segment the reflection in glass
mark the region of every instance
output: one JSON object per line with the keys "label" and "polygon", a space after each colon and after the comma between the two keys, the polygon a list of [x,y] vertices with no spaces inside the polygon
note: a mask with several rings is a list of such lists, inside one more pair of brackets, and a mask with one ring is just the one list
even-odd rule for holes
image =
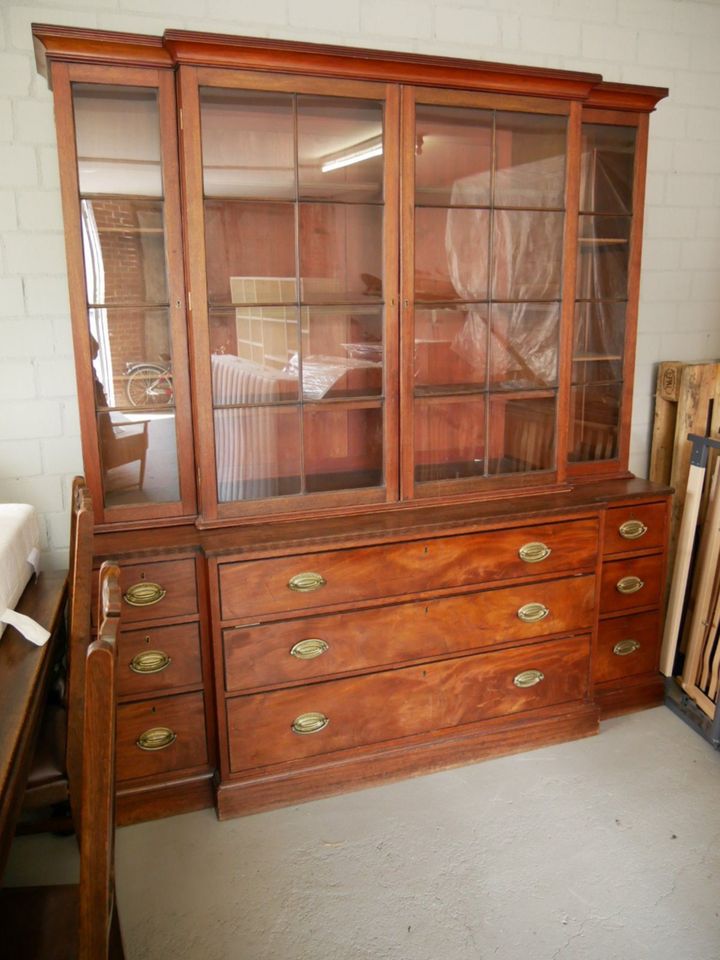
{"label": "reflection in glass", "polygon": [[380,405],[366,408],[336,404],[304,407],[304,458],[307,493],[378,486],[383,483],[383,444],[382,409]]}
{"label": "reflection in glass", "polygon": [[[297,353],[288,343],[297,340],[296,308],[238,308],[236,312],[234,336],[236,353],[212,353],[211,358],[211,372],[213,401],[216,406],[244,404],[269,403],[298,400],[298,368],[292,369],[291,360]],[[287,309],[287,317],[282,315]]]}
{"label": "reflection in glass", "polygon": [[223,408],[214,410],[215,445],[218,501],[223,502],[297,494],[301,492],[300,408],[296,405]]}
{"label": "reflection in glass", "polygon": [[160,304],[168,302],[162,201],[147,201],[110,196],[81,201],[81,216],[87,292],[89,304]]}
{"label": "reflection in glass", "polygon": [[557,212],[541,212],[496,210],[494,214],[493,259],[493,298],[499,300],[559,300],[561,293],[562,265],[562,249],[564,214]]}
{"label": "reflection in glass", "polygon": [[201,88],[200,97],[204,190],[205,197],[293,199],[295,194],[293,99],[289,94],[227,89]]}
{"label": "reflection in glass", "polygon": [[557,385],[558,338],[560,311],[560,304],[519,303],[515,304],[493,304],[490,344],[490,389],[534,389],[551,387]]}
{"label": "reflection in glass", "polygon": [[[120,408],[167,405],[174,405],[174,393],[170,355],[171,348],[169,310],[165,308],[124,308],[90,309],[88,318],[93,352],[93,373],[97,408]],[[145,403],[136,388],[143,369],[156,371],[157,380],[152,393]],[[133,377],[139,370],[140,376]]]}
{"label": "reflection in glass", "polygon": [[205,220],[208,297],[211,304],[294,303],[297,298],[295,251],[295,211],[292,203],[243,202],[210,200],[205,202]]}
{"label": "reflection in glass", "polygon": [[365,299],[378,300],[382,299],[383,207],[370,205],[318,204],[302,203],[299,207],[301,299],[301,303],[318,303],[361,302]]}
{"label": "reflection in glass", "polygon": [[357,202],[383,201],[383,108],[380,102],[328,97],[297,96],[299,194],[301,199],[318,198]]}
{"label": "reflection in glass", "polygon": [[498,112],[496,116],[495,149],[494,206],[542,208],[562,208],[564,204],[566,137],[566,117],[558,116]]}
{"label": "reflection in glass", "polygon": [[483,304],[453,308],[415,308],[415,349],[414,380],[416,393],[468,388],[479,390],[485,388],[487,372],[488,306]]}
{"label": "reflection in glass", "polygon": [[623,299],[627,297],[628,266],[631,217],[595,216],[581,215],[579,219],[577,293],[577,299]]}
{"label": "reflection in glass", "polygon": [[490,173],[492,153],[492,111],[419,104],[416,111],[416,134],[415,157],[416,193],[416,204],[488,206],[490,201]]}
{"label": "reflection in glass", "polygon": [[175,417],[172,412],[117,412],[99,411],[97,417],[105,505],[112,506],[173,502],[179,500],[178,463],[177,459]]}
{"label": "reflection in glass", "polygon": [[111,194],[153,197],[162,197],[162,182],[159,116],[156,90],[136,87],[89,84],[72,84],[80,194]]}
{"label": "reflection in glass", "polygon": [[427,208],[418,208],[415,212],[415,300],[422,301],[483,300],[488,297],[488,259],[490,214],[487,210]]}
{"label": "reflection in glass", "polygon": [[604,213],[631,213],[636,129],[630,126],[615,126],[595,124],[582,124],[582,137],[580,211]]}
{"label": "reflection in glass", "polygon": [[492,395],[490,401],[490,448],[493,456],[488,469],[491,474],[524,473],[553,469],[555,464],[556,400],[555,396],[538,398],[532,397],[514,398]]}
{"label": "reflection in glass", "polygon": [[[302,307],[302,358],[304,398],[309,400],[334,399],[341,397],[378,396],[382,394],[383,365],[383,319],[381,307],[359,306],[346,306],[328,307]],[[290,362],[291,368],[296,367],[299,360],[295,356]]]}
{"label": "reflection in glass", "polygon": [[601,381],[619,381],[622,376],[624,345],[626,304],[622,302],[593,302],[589,303],[577,303],[575,307],[575,316],[572,383],[577,384]]}
{"label": "reflection in glass", "polygon": [[485,398],[461,396],[452,398],[424,398],[415,400],[414,425],[415,479],[419,483],[484,475],[485,467]]}
{"label": "reflection in glass", "polygon": [[618,434],[622,389],[622,383],[606,383],[589,386],[574,386],[571,391],[571,416],[569,446],[569,458],[570,462],[608,460],[618,456]]}

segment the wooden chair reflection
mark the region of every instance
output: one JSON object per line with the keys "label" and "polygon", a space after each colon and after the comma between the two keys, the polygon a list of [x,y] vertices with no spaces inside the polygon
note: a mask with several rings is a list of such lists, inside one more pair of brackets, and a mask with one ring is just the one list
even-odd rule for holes
{"label": "wooden chair reflection", "polygon": [[10,888],[0,891],[0,956],[9,960],[121,960],[124,956],[114,894],[114,806],[117,640],[120,609],[119,567],[105,562],[100,571],[99,592],[98,635],[88,648],[85,660],[82,742],[83,756],[80,815],[80,885]]}
{"label": "wooden chair reflection", "polygon": [[100,437],[103,469],[106,474],[112,469],[135,462],[139,462],[139,472],[137,486],[142,489],[144,482],[146,459],[149,444],[148,429],[149,421],[130,421],[126,424],[112,422],[109,413],[100,413]]}

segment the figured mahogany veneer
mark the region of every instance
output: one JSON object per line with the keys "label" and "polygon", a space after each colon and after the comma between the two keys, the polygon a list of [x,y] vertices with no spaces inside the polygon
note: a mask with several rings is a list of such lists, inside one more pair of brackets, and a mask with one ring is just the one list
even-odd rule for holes
{"label": "figured mahogany veneer", "polygon": [[[606,512],[604,528],[604,556],[642,551],[662,550],[665,542],[666,532],[665,516],[666,511],[664,502],[637,506],[627,506],[612,508]],[[646,528],[644,533],[639,525]]]}
{"label": "figured mahogany veneer", "polygon": [[647,613],[633,614],[600,621],[593,661],[594,677],[596,684],[640,674],[648,674],[657,669],[660,618],[658,610]]}
{"label": "figured mahogany veneer", "polygon": [[149,626],[140,630],[122,631],[119,637],[118,650],[118,693],[123,697],[151,694],[191,685],[202,686],[202,667],[199,628],[197,622],[167,626]]}
{"label": "figured mahogany veneer", "polygon": [[[117,774],[120,781],[130,780],[201,767],[207,763],[208,758],[205,736],[203,693],[191,693],[120,705],[118,709],[117,730]],[[161,746],[165,741],[159,734],[148,742],[154,749],[144,749],[137,743],[149,731],[166,730],[174,734],[174,739],[166,746]]]}
{"label": "figured mahogany veneer", "polygon": [[[658,554],[649,557],[630,558],[607,562],[603,566],[600,591],[600,615],[611,615],[628,609],[655,606],[659,603],[662,582],[663,557]],[[632,592],[622,592],[623,581]],[[640,589],[634,589],[638,584]]]}

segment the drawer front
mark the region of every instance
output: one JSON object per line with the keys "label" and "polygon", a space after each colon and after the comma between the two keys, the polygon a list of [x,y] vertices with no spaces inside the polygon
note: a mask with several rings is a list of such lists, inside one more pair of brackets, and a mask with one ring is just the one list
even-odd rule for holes
{"label": "drawer front", "polygon": [[235,698],[227,701],[227,712],[231,771],[236,772],[428,732],[583,698],[586,692],[589,657],[589,638],[581,637],[474,656],[286,690]]}
{"label": "drawer front", "polygon": [[[208,763],[205,724],[203,693],[191,693],[129,704],[122,704],[118,707],[116,751],[117,779],[121,781],[198,767]],[[139,740],[147,749],[140,746]]]}
{"label": "drawer front", "polygon": [[308,679],[426,657],[455,653],[512,640],[526,640],[558,633],[587,630],[592,626],[595,577],[586,576],[499,589],[480,593],[302,619],[224,631],[224,648],[226,687],[230,691]]}
{"label": "drawer front", "polygon": [[195,562],[191,557],[186,559],[140,564],[122,565],[120,582],[122,595],[121,614],[121,624],[125,626],[130,623],[197,614],[198,608]]}
{"label": "drawer front", "polygon": [[[574,571],[593,565],[597,549],[597,520],[582,520],[386,545],[284,558],[220,564],[219,572],[222,620],[256,619],[269,614],[309,609],[323,605],[405,595],[418,591],[449,588],[508,578]],[[546,547],[550,553],[542,559],[534,559],[543,553],[536,544]],[[521,559],[520,551],[528,547],[531,559]]]}
{"label": "drawer front", "polygon": [[604,526],[604,554],[609,555],[637,551],[644,551],[663,548],[665,540],[665,524],[666,508],[664,504],[646,504],[635,506],[626,506],[609,509],[606,514]]}
{"label": "drawer front", "polygon": [[594,681],[598,683],[638,674],[651,672],[659,668],[660,622],[658,612],[650,612],[616,618],[600,622],[594,660]]}
{"label": "drawer front", "polygon": [[600,614],[609,614],[631,608],[655,605],[659,603],[661,584],[662,556],[654,556],[639,558],[627,558],[609,562],[603,564],[600,605]]}
{"label": "drawer front", "polygon": [[202,683],[199,625],[195,623],[168,626],[150,626],[143,630],[121,631],[118,644],[118,691],[121,696],[142,694]]}

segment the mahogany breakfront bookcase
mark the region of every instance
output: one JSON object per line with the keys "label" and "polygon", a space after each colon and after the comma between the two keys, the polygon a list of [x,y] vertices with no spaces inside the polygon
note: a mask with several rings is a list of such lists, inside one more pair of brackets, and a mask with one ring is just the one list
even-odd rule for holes
{"label": "mahogany breakfront bookcase", "polygon": [[118,744],[119,811],[124,822],[211,804],[225,816],[596,732],[599,717],[659,702],[663,691],[657,671],[668,491],[632,477],[627,470],[649,114],[667,90],[605,82],[598,75],[316,45],[169,31],[161,38],[35,25],[38,65],[54,89],[85,470],[97,509],[96,556],[120,561],[124,580]]}

